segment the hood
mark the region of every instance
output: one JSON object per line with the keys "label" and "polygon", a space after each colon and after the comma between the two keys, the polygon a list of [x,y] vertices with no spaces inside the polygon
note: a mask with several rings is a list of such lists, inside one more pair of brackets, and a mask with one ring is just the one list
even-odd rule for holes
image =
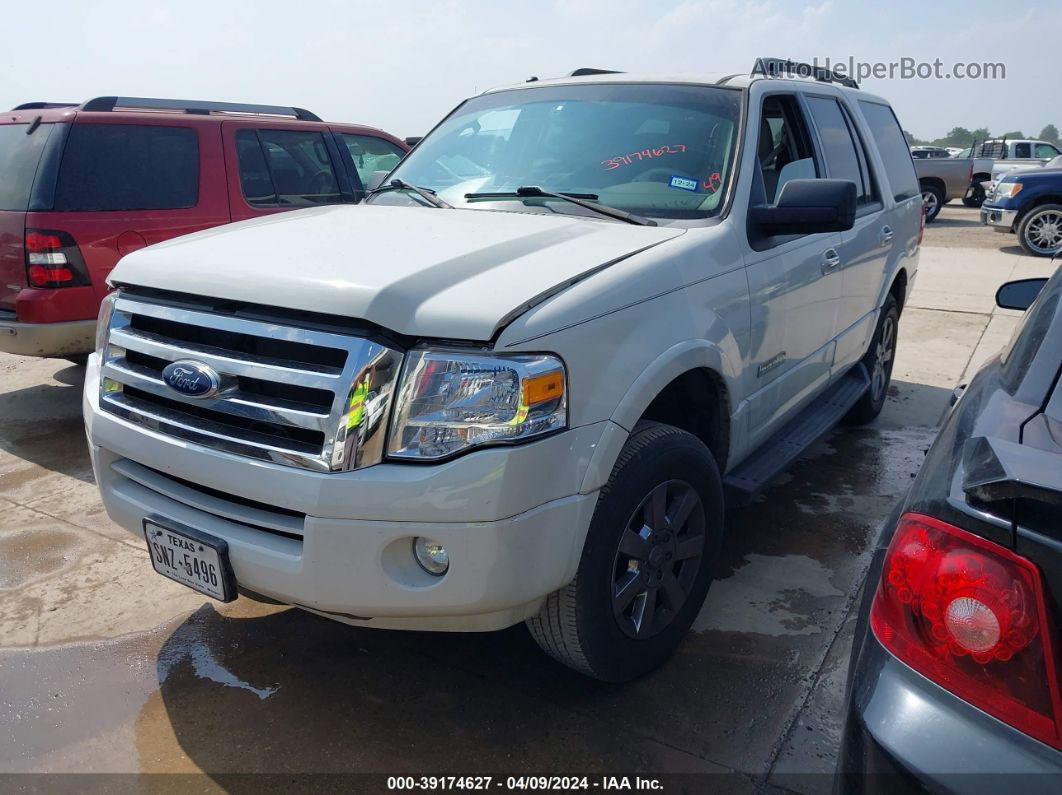
{"label": "hood", "polygon": [[683,234],[683,228],[642,226],[555,214],[364,205],[323,207],[278,214],[208,230],[142,249],[123,258],[109,277],[111,282],[367,320],[397,333],[453,339],[486,340],[513,317],[577,280],[630,255]]}

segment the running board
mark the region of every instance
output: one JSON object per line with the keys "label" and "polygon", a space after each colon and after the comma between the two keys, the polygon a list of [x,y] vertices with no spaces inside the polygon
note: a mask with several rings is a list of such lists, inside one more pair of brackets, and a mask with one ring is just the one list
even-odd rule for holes
{"label": "running board", "polygon": [[759,447],[756,451],[724,478],[724,484],[739,501],[760,491],[795,460],[811,445],[839,423],[869,387],[870,381],[863,363],[858,363],[822,395]]}

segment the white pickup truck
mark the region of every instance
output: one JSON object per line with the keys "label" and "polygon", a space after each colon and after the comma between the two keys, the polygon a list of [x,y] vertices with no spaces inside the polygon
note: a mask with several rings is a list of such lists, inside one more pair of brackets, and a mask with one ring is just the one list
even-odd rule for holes
{"label": "white pickup truck", "polygon": [[591,72],[486,92],[462,103],[417,146],[364,205],[312,208],[200,233],[129,254],[114,270],[86,380],[84,407],[94,471],[109,516],[144,541],[158,572],[222,601],[245,596],[289,604],[357,626],[425,630],[495,630],[524,621],[546,652],[587,675],[616,682],[643,674],[670,656],[702,607],[724,529],[724,500],[756,491],[841,418],[866,423],[883,408],[892,369],[900,313],[916,273],[922,229],[921,195],[902,130],[885,99],[831,81],[740,76],[661,78]]}
{"label": "white pickup truck", "polygon": [[983,156],[993,158],[989,179],[983,181],[983,186],[986,191],[992,191],[1001,178],[1016,170],[1041,167],[1054,158],[1059,157],[1062,153],[1058,146],[1049,142],[1037,140],[1016,139],[1004,140],[986,141],[980,147]]}

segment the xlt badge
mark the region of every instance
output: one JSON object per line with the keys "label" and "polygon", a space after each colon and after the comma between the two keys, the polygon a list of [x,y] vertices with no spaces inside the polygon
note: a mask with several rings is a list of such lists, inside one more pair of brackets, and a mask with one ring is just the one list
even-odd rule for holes
{"label": "xlt badge", "polygon": [[758,366],[757,371],[757,377],[761,377],[766,373],[782,365],[786,359],[786,352],[782,351]]}

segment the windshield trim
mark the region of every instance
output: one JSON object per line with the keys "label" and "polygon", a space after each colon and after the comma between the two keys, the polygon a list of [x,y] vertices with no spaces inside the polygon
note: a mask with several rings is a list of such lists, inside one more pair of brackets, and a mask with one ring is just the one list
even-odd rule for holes
{"label": "windshield trim", "polygon": [[[641,212],[642,216],[653,219],[662,227],[694,228],[715,226],[730,215],[736,194],[736,184],[740,175],[739,167],[743,157],[747,124],[749,87],[661,80],[633,80],[625,81],[581,80],[566,85],[606,85],[612,87],[620,85],[642,86],[701,87],[724,91],[738,92],[740,96],[735,131],[736,139],[726,181],[726,192],[716,214],[702,218],[673,218]],[[525,84],[498,89],[490,89],[463,100],[431,127],[418,144],[426,140],[472,100],[487,96],[493,97],[509,93],[541,90],[559,86],[553,83],[544,82]],[[404,157],[387,176],[382,184],[386,184],[402,165]],[[475,209],[458,206],[454,209]],[[593,215],[584,217],[593,220]]]}

